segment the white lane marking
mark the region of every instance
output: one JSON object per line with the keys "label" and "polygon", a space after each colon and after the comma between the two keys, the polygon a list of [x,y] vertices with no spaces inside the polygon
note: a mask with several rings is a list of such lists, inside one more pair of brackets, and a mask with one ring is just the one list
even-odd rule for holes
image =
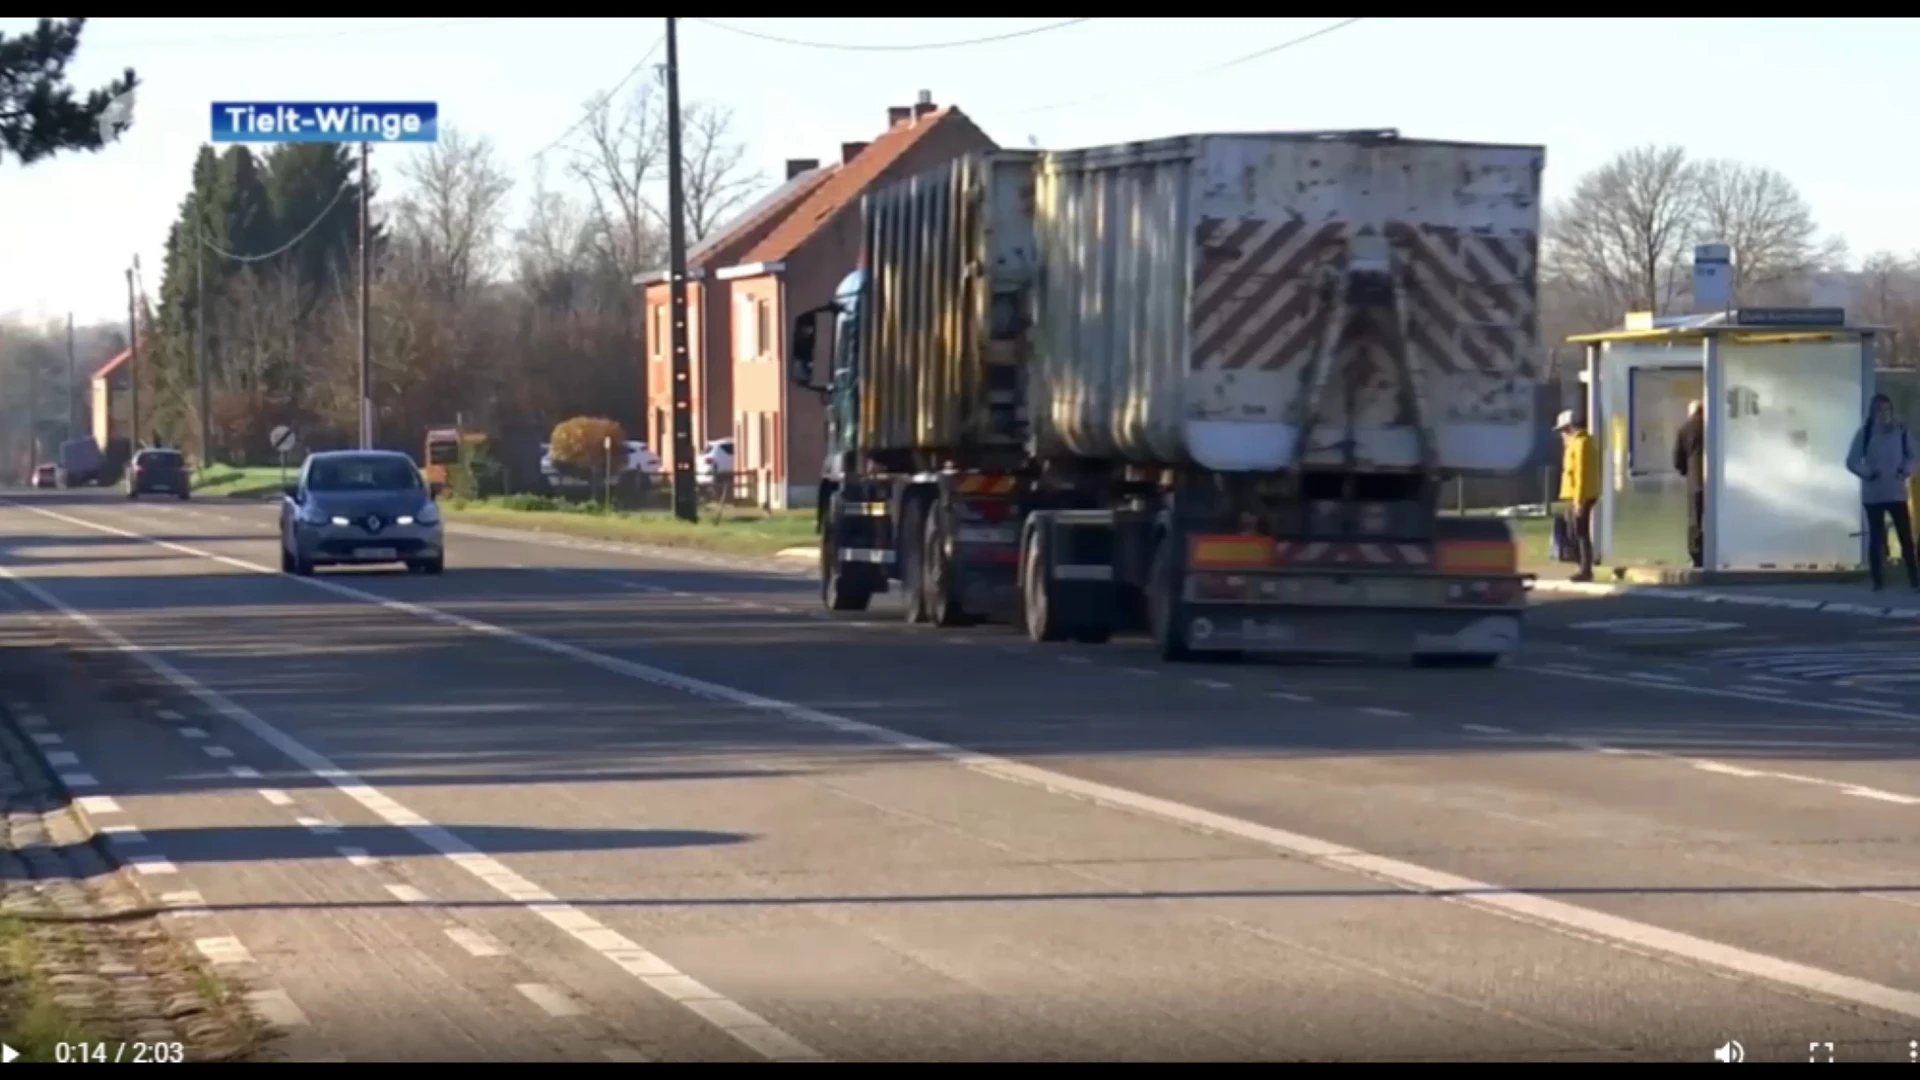
{"label": "white lane marking", "polygon": [[1552,663],[1542,663],[1538,666],[1546,669],[1556,671],[1579,672],[1591,671],[1592,667],[1588,665],[1558,662]]}
{"label": "white lane marking", "polygon": [[31,740],[37,745],[44,747],[61,746],[64,740],[57,734],[36,732],[31,735]]}
{"label": "white lane marking", "polygon": [[185,738],[195,740],[205,739],[209,737],[207,732],[201,728],[193,727],[182,727],[178,729],[178,734]]}
{"label": "white lane marking", "polygon": [[1900,707],[1898,702],[1865,698],[1849,697],[1837,697],[1829,700],[1835,704],[1860,706],[1873,709],[1896,709]]}
{"label": "white lane marking", "polygon": [[207,745],[202,748],[207,757],[218,759],[228,759],[234,756],[233,751],[223,746],[215,745]]}
{"label": "white lane marking", "polygon": [[1760,771],[1709,760],[1701,760],[1692,762],[1692,767],[1700,771],[1743,778],[1759,778],[1765,776],[1764,772]]}
{"label": "white lane marking", "polygon": [[326,819],[307,816],[296,816],[296,823],[318,835],[329,835],[336,834],[341,830],[338,824]]}
{"label": "white lane marking", "polygon": [[172,722],[180,722],[185,720],[184,715],[175,710],[163,708],[158,710],[156,714],[159,718]]}
{"label": "white lane marking", "polygon": [[1633,671],[1625,673],[1625,677],[1634,680],[1638,680],[1676,684],[1684,681],[1679,677],[1665,674],[1650,672]]}
{"label": "white lane marking", "polygon": [[250,992],[245,995],[245,999],[254,1014],[271,1026],[279,1028],[306,1027],[310,1022],[308,1017],[292,1000],[285,990],[275,988]]}
{"label": "white lane marking", "polygon": [[117,814],[124,812],[119,804],[112,798],[108,796],[86,796],[77,800],[77,805],[85,812],[91,815]]}
{"label": "white lane marking", "polygon": [[[1549,924],[1642,950],[1652,951],[1920,1020],[1920,994],[1556,900],[1361,851],[1340,844],[948,744],[598,653],[584,648],[316,578],[292,578],[317,590],[464,629],[698,697],[719,700],[959,764],[981,773],[1252,841],[1334,868],[1441,895],[1443,899],[1527,921]],[[393,824],[398,825],[604,955],[619,934],[603,927],[608,938],[574,932],[570,925],[599,923],[375,790],[277,728],[2,565],[0,573],[47,606],[58,611],[277,748]],[[250,572],[279,577],[276,569],[15,503],[18,508],[94,531],[141,541]],[[635,960],[657,965],[641,977],[656,989],[684,1001],[677,981],[699,986],[635,945]],[[1659,689],[1803,706],[1813,704],[1682,684]],[[766,1026],[725,1029],[748,1046],[748,1032],[780,1037],[814,1061],[820,1057],[762,1020]],[[1646,687],[1636,680],[1561,671],[1555,676]],[[1515,664],[1510,670],[1539,670]]]}
{"label": "white lane marking", "polygon": [[70,751],[48,751],[44,756],[47,764],[54,766],[77,766],[79,762],[78,754]]}
{"label": "white lane marking", "polygon": [[555,1017],[582,1016],[583,1010],[569,998],[558,990],[544,984],[529,984],[515,984],[515,989],[549,1015]]}
{"label": "white lane marking", "polygon": [[1771,675],[1761,674],[1750,676],[1748,681],[1756,683],[1771,683],[1795,687],[1804,686],[1804,681],[1780,677]]}
{"label": "white lane marking", "polygon": [[148,842],[146,836],[136,826],[124,824],[112,824],[99,827],[99,832],[107,837],[115,844],[140,844]]}
{"label": "white lane marking", "polygon": [[260,779],[262,775],[259,770],[249,766],[229,766],[228,771],[229,775],[239,779]]}
{"label": "white lane marking", "polygon": [[426,903],[429,898],[422,890],[407,884],[388,884],[384,887],[393,897],[403,903],[412,904]]}
{"label": "white lane marking", "polygon": [[1139,676],[1152,676],[1159,673],[1149,668],[1137,667],[1126,667],[1121,669],[1127,673]]}
{"label": "white lane marking", "polygon": [[277,789],[260,789],[259,793],[271,804],[277,806],[288,806],[293,804],[293,799],[284,791]]}
{"label": "white lane marking", "polygon": [[92,774],[84,772],[64,772],[58,774],[59,781],[66,787],[72,789],[98,787],[98,781]]}
{"label": "white lane marking", "polygon": [[364,868],[372,867],[378,865],[378,860],[370,855],[365,849],[351,846],[338,847],[337,851],[353,866]]}
{"label": "white lane marking", "polygon": [[1465,723],[1460,726],[1464,730],[1485,734],[1512,734],[1512,729],[1497,726],[1474,723]]}
{"label": "white lane marking", "polygon": [[[110,627],[1,565],[0,576],[85,628],[119,652],[137,660],[171,684],[276,749],[388,823],[404,830],[498,892],[562,930],[648,987],[680,1001],[719,1001],[725,998],[682,973],[663,958],[569,904],[467,843],[449,830],[431,822],[219,692],[191,678],[162,657],[128,640]],[[740,1024],[721,1030],[759,1055],[774,1061],[821,1061],[824,1056],[749,1010],[740,1009]],[[278,570],[58,514],[56,518],[98,532],[127,537],[251,572],[278,576]],[[412,604],[394,610],[487,634],[519,640],[513,631]],[[387,603],[377,595],[315,579],[293,578],[337,591],[336,595],[366,603]],[[543,649],[563,655],[599,656],[551,641]],[[601,656],[600,663],[624,663]]]}
{"label": "white lane marking", "polygon": [[1089,658],[1081,656],[1066,655],[1059,657],[1060,662],[1067,664],[1084,665],[1089,664],[1092,662]]}
{"label": "white lane marking", "polygon": [[473,956],[482,958],[504,956],[504,949],[489,936],[479,931],[462,927],[454,927],[445,929],[446,935],[456,944]]}
{"label": "white lane marking", "polygon": [[1266,692],[1268,697],[1297,703],[1309,703],[1314,700],[1311,696],[1292,692],[1275,690]]}
{"label": "white lane marking", "polygon": [[609,1062],[620,1063],[651,1063],[652,1059],[637,1049],[626,1047],[615,1047],[603,1051],[603,1058]]}
{"label": "white lane marking", "polygon": [[1190,681],[1195,685],[1206,688],[1220,690],[1232,689],[1232,684],[1223,681],[1200,678],[1195,678]]}
{"label": "white lane marking", "polygon": [[165,858],[157,855],[135,855],[129,857],[127,861],[138,873],[148,876],[158,876],[176,874],[178,870],[177,866]]}
{"label": "white lane marking", "polygon": [[198,938],[194,943],[199,952],[211,963],[217,965],[228,965],[248,963],[253,959],[247,948],[237,937],[229,936]]}
{"label": "white lane marking", "polygon": [[1760,685],[1750,682],[1736,684],[1737,689],[1750,693],[1770,695],[1786,695],[1792,693],[1788,689],[1776,686]]}
{"label": "white lane marking", "polygon": [[1372,706],[1357,707],[1357,711],[1377,716],[1399,718],[1411,717],[1412,713],[1392,708]]}
{"label": "white lane marking", "polygon": [[48,726],[48,720],[43,716],[35,714],[23,714],[18,719],[18,723],[22,728],[31,729],[40,728]]}
{"label": "white lane marking", "polygon": [[170,909],[168,914],[181,917],[194,917],[209,914],[204,898],[198,891],[189,889],[161,893],[158,898],[163,905]]}
{"label": "white lane marking", "polygon": [[1902,805],[1920,805],[1920,797],[1899,794],[1877,789],[1855,786],[1840,789],[1842,794]]}

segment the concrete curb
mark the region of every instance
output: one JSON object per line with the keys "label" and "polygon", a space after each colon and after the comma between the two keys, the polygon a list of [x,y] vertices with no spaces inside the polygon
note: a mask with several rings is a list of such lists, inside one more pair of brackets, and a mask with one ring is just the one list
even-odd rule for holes
{"label": "concrete curb", "polygon": [[1582,582],[1553,579],[1535,579],[1532,588],[1537,592],[1597,597],[1618,596],[1638,596],[1698,603],[1771,608],[1884,619],[1920,619],[1920,609],[1835,601],[1824,601],[1764,595],[1728,593],[1688,586],[1670,586]]}

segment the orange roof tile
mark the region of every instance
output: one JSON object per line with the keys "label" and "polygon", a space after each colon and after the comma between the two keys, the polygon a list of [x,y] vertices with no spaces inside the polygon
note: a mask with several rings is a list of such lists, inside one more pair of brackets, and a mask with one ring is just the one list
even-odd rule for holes
{"label": "orange roof tile", "polygon": [[962,123],[972,126],[971,120],[955,106],[945,106],[911,121],[900,123],[881,134],[787,214],[773,230],[743,254],[730,261],[734,264],[776,262],[788,258],[818,231],[826,227],[841,208],[854,203],[915,145],[942,126]]}
{"label": "orange roof tile", "polygon": [[689,269],[700,269],[712,264],[733,265],[739,248],[763,237],[769,228],[777,227],[780,219],[832,178],[842,168],[837,162],[810,171],[788,181],[763,198],[720,232],[692,246],[688,258]]}

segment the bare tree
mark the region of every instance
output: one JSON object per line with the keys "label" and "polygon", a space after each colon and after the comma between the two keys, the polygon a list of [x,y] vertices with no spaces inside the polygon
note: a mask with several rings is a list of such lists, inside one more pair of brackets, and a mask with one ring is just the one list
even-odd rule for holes
{"label": "bare tree", "polygon": [[512,182],[497,163],[491,142],[485,138],[469,139],[450,126],[420,155],[405,162],[400,169],[412,189],[397,205],[399,233],[404,242],[418,249],[434,287],[447,297],[458,297],[490,279],[497,268],[506,197]]}
{"label": "bare tree", "polygon": [[1736,296],[1749,298],[1800,284],[1808,275],[1833,260],[1836,250],[1820,241],[1812,210],[1795,186],[1780,172],[1766,167],[1722,160],[1700,164],[1695,171],[1698,217],[1695,227],[1700,240],[1730,244],[1734,252],[1733,281]]}
{"label": "bare tree", "polygon": [[692,242],[704,239],[749,203],[766,185],[760,172],[748,172],[743,168],[746,146],[733,135],[733,110],[717,105],[696,103],[683,109],[683,188],[686,226]]}
{"label": "bare tree", "polygon": [[573,306],[580,281],[592,263],[591,250],[596,236],[590,218],[566,193],[554,191],[547,186],[544,169],[536,169],[525,223],[515,234],[515,260],[518,282],[536,304],[565,311]]}
{"label": "bare tree", "polygon": [[1698,173],[1681,148],[1648,146],[1627,151],[1580,179],[1571,197],[1551,215],[1543,264],[1548,276],[1578,289],[1586,317],[1605,326],[1628,310],[1666,310],[1683,290],[1689,245],[1694,235],[1700,204]]}
{"label": "bare tree", "polygon": [[621,109],[616,110],[609,99],[590,104],[570,166],[574,175],[585,185],[591,202],[596,244],[627,280],[658,265],[664,245],[654,224],[658,217],[651,200],[653,184],[662,178],[665,156],[664,108],[659,107],[659,95],[652,85],[639,86]]}

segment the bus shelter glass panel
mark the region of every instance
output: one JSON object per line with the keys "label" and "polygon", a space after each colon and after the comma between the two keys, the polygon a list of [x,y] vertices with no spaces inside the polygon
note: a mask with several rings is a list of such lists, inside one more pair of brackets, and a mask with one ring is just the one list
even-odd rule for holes
{"label": "bus shelter glass panel", "polygon": [[1724,338],[1717,346],[1724,390],[1722,402],[1722,475],[1716,512],[1717,564],[1720,569],[1857,568],[1861,565],[1862,514],[1858,481],[1844,466],[1851,439],[1861,424],[1866,375],[1862,342],[1744,343]]}
{"label": "bus shelter glass panel", "polygon": [[1604,346],[1600,363],[1597,419],[1593,431],[1603,453],[1603,492],[1596,538],[1601,559],[1615,565],[1683,566],[1689,561],[1686,544],[1687,503],[1684,477],[1674,469],[1672,450],[1689,402],[1703,395],[1705,346],[1697,340],[1678,342],[1608,342]]}

